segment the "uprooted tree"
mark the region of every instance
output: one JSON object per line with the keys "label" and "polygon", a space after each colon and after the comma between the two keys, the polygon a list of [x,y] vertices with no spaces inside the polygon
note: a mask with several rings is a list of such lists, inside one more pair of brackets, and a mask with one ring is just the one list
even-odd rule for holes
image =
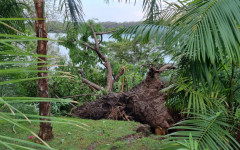
{"label": "uprooted tree", "polygon": [[[96,119],[101,119],[130,120],[134,120],[145,124],[149,124],[153,128],[157,134],[166,134],[168,128],[174,124],[177,119],[173,112],[170,112],[165,106],[165,102],[167,98],[167,92],[159,92],[166,87],[166,83],[165,83],[159,79],[160,74],[166,70],[175,68],[171,64],[163,65],[160,67],[150,67],[147,77],[138,85],[134,87],[130,90],[126,92],[116,93],[112,92],[112,88],[115,81],[124,73],[124,69],[121,69],[119,73],[113,77],[111,65],[107,57],[103,55],[100,51],[99,46],[102,40],[102,35],[110,32],[106,32],[98,33],[94,31],[94,28],[91,24],[91,28],[93,35],[94,40],[95,44],[91,44],[83,42],[82,44],[96,52],[99,58],[103,61],[108,73],[107,74],[107,84],[104,90],[108,91],[108,95],[103,96],[93,102],[87,103],[77,108],[72,111],[73,116],[84,118]],[[91,88],[99,91],[104,88],[92,82],[85,78],[84,73],[80,72],[82,76],[82,82],[86,84]],[[100,41],[98,41],[97,35],[101,37]]]}

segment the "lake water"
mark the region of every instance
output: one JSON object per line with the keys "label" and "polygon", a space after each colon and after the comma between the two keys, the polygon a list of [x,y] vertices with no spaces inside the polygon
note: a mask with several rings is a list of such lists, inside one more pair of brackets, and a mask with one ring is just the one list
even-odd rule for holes
{"label": "lake water", "polygon": [[[65,47],[60,45],[56,42],[49,42],[50,46],[49,51],[50,51],[50,55],[51,55],[51,51],[52,51],[56,52],[59,51],[59,54],[66,57],[67,60],[70,60],[69,55],[69,49],[68,49]],[[60,37],[66,36],[66,34],[64,33],[48,33],[48,38],[57,40]],[[104,34],[103,37],[103,41],[114,41],[114,39],[110,38],[111,34]],[[169,56],[165,56],[164,61],[166,63],[171,63],[171,57]]]}
{"label": "lake water", "polygon": [[[51,56],[51,51],[59,51],[60,55],[64,56],[68,59],[66,60],[70,60],[69,55],[69,49],[61,45],[60,45],[56,42],[49,42],[50,46],[49,52],[50,50],[50,54]],[[66,35],[66,33],[48,33],[48,38],[56,40],[61,37],[67,36]],[[108,34],[104,34],[106,35],[103,35],[103,41],[113,41],[115,40],[109,37],[112,35]]]}

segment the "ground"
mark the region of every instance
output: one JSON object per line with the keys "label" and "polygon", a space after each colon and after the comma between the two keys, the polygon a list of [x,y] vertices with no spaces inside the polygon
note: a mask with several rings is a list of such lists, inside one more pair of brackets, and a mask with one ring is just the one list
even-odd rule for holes
{"label": "ground", "polygon": [[[136,130],[140,125],[139,123],[131,121],[125,121],[103,120],[97,120],[79,119],[77,118],[72,120],[81,122],[89,125],[88,132],[78,127],[74,126],[70,124],[53,124],[54,134],[55,138],[47,143],[52,147],[61,150],[87,150],[91,149],[102,150],[115,150],[119,149],[123,150],[127,149],[128,150],[135,150],[139,149],[144,150],[150,150],[159,149],[161,146],[160,136],[151,135],[147,137],[139,138],[140,134],[136,134]],[[30,139],[31,134],[18,128],[6,123],[0,122],[0,128],[5,130],[0,130],[0,135],[8,136],[21,139],[30,141],[34,141],[34,139]],[[33,130],[36,134],[39,128],[37,123],[29,124],[25,123],[21,123]],[[1,150],[7,148],[0,146]],[[14,129],[16,132],[15,134]]]}

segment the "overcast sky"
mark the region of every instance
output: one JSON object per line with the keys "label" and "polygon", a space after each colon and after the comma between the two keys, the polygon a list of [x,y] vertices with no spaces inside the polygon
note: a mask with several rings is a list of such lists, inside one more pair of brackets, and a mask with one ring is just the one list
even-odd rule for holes
{"label": "overcast sky", "polygon": [[134,21],[138,21],[142,20],[143,16],[144,16],[142,10],[142,0],[138,0],[137,4],[135,6],[134,4],[134,0],[131,0],[133,1],[129,3],[121,2],[123,3],[118,3],[117,0],[110,0],[110,3],[108,4],[105,3],[104,0],[82,0],[84,12],[85,14],[85,20],[96,18],[100,20],[98,21],[112,21],[117,22]]}
{"label": "overcast sky", "polygon": [[[124,2],[119,3],[118,0],[109,0],[109,1],[108,5],[104,0],[81,0],[83,5],[83,9],[85,14],[84,19],[85,17],[85,20],[93,19],[97,18],[100,22],[110,21],[119,22],[140,21],[143,20],[144,14],[142,10],[142,4],[143,0],[137,0],[137,2],[135,5],[134,2],[136,0],[130,0],[130,2],[126,3],[125,4],[125,0],[121,0]],[[57,19],[62,19],[59,13],[59,16],[54,18]],[[177,0],[167,0],[168,2],[172,2]],[[54,0],[45,0],[51,3]],[[59,1],[61,0],[56,0]]]}

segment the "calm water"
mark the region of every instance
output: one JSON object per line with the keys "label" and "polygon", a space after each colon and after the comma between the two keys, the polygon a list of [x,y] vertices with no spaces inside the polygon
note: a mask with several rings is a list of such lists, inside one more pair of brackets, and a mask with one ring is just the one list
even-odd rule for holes
{"label": "calm water", "polygon": [[[49,52],[50,51],[59,51],[60,55],[64,56],[68,59],[66,60],[70,60],[69,55],[69,49],[65,47],[60,45],[56,42],[49,42],[50,44]],[[57,40],[60,37],[66,36],[66,34],[64,33],[48,33],[48,38]],[[115,39],[110,38],[111,35],[110,34],[107,34],[103,35],[103,41],[112,41]],[[51,52],[50,53],[51,56]]]}

